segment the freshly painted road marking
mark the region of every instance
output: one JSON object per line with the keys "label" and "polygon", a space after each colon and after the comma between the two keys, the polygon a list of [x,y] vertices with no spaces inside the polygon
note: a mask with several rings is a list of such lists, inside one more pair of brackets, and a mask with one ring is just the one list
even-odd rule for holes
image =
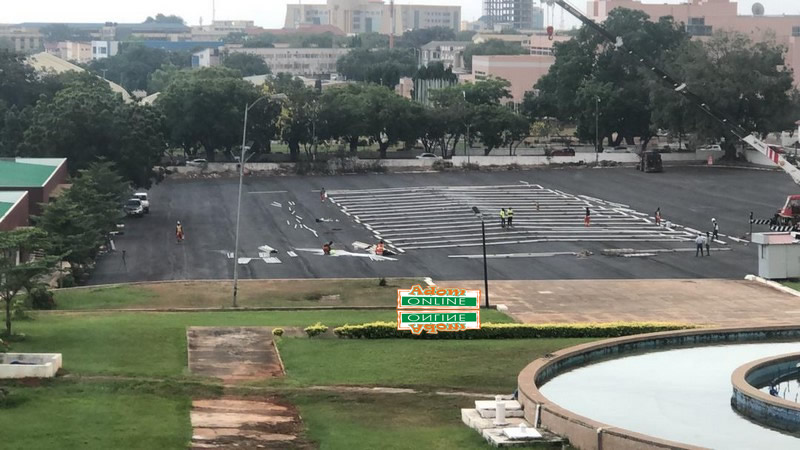
{"label": "freshly painted road marking", "polygon": [[288,251],[287,254],[291,257],[295,257],[299,256],[294,252],[292,251]]}
{"label": "freshly painted road marking", "polygon": [[[542,253],[523,253],[501,254],[486,254],[486,259],[514,258],[535,258],[542,257],[565,256],[577,256],[577,253],[573,252],[546,252]],[[473,254],[469,255],[448,255],[449,258],[480,259],[483,259],[483,254]]]}
{"label": "freshly painted road marking", "polygon": [[277,194],[286,193],[289,191],[252,191],[247,193],[251,194]]}
{"label": "freshly painted road marking", "polygon": [[[578,196],[521,181],[516,185],[482,186],[430,186],[420,187],[330,191],[337,195],[337,206],[377,238],[390,239],[398,252],[411,249],[440,249],[478,246],[482,240],[479,221],[471,209],[476,205],[487,217],[486,245],[499,245],[552,242],[684,242],[693,240],[694,236],[684,230],[655,226],[647,214],[634,210],[628,205],[583,195]],[[499,228],[499,212],[501,207],[514,209],[514,228],[504,229]],[[592,215],[591,227],[583,227],[584,210],[590,208]]]}

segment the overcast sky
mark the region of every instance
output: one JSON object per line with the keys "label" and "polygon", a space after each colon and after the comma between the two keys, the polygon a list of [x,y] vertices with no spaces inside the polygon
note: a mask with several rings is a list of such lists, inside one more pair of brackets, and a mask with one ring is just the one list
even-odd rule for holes
{"label": "overcast sky", "polygon": [[[202,17],[204,23],[208,23],[212,15],[212,0],[139,0],[120,2],[105,0],[41,0],[35,1],[1,0],[3,4],[0,10],[0,23],[39,22],[141,22],[149,15],[154,15],[158,13],[180,15],[191,25],[197,25]],[[216,0],[216,19],[249,19],[266,28],[279,28],[283,26],[285,14],[285,4],[298,1],[280,0]],[[463,18],[472,20],[480,16],[482,0],[397,0],[396,4],[428,4],[461,5]],[[760,0],[768,15],[787,14],[800,14],[800,0]],[[754,0],[739,1],[739,10],[741,14],[749,14]],[[586,0],[572,0],[571,3],[580,9],[585,10]],[[682,3],[678,0],[645,0],[645,3]],[[567,28],[577,23],[566,15],[565,24]],[[560,20],[560,8],[556,8],[555,24],[558,28]],[[309,3],[324,3],[325,0],[305,0]]]}

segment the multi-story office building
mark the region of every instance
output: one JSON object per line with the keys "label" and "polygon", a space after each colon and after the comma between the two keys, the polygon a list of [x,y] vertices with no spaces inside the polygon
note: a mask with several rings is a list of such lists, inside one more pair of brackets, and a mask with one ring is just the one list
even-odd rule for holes
{"label": "multi-story office building", "polygon": [[394,26],[392,22],[391,6],[380,0],[327,0],[327,4],[288,4],[285,22],[285,28],[295,28],[305,24],[324,25],[334,25],[349,34],[372,32],[388,34],[393,31],[399,35],[408,30],[441,26],[459,30],[461,19],[461,10],[459,6],[447,6],[394,4]]}
{"label": "multi-story office building", "polygon": [[339,58],[349,52],[349,48],[255,48],[233,47],[229,46],[227,50],[231,53],[248,53],[262,57],[273,73],[287,73],[298,76],[312,76],[329,75],[337,72],[336,64]]}
{"label": "multi-story office building", "polygon": [[483,0],[483,16],[489,28],[494,29],[495,27],[508,28],[519,30],[528,30],[535,29],[534,25],[539,21],[543,22],[543,14],[541,8],[534,8],[533,4],[533,0]]}

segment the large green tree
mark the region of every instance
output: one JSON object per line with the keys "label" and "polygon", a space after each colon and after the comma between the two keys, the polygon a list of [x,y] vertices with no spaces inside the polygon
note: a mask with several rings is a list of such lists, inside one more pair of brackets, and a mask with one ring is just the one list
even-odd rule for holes
{"label": "large green tree", "polygon": [[4,303],[5,313],[6,336],[10,336],[12,332],[12,318],[11,307],[15,298],[20,291],[31,289],[38,278],[51,270],[55,263],[55,258],[43,256],[30,257],[34,252],[43,248],[46,238],[46,233],[38,229],[32,228],[20,228],[12,231],[0,231],[0,300]]}
{"label": "large green tree", "polygon": [[[619,145],[623,140],[632,145],[634,137],[639,137],[645,146],[655,131],[652,125],[651,114],[653,107],[650,96],[652,75],[636,58],[626,52],[619,52],[615,46],[593,30],[584,25],[573,39],[555,46],[556,61],[547,74],[539,80],[535,86],[539,93],[537,97],[529,96],[524,105],[529,116],[552,117],[577,124],[578,138],[592,141],[595,137],[595,111],[599,100],[602,113],[599,117],[601,135],[609,141],[610,145]],[[625,9],[612,10],[603,25],[614,35],[622,37],[625,46],[660,62],[690,39],[682,27],[667,16],[652,23],[644,12]]]}
{"label": "large green tree", "polygon": [[[180,73],[158,97],[156,105],[163,112],[172,144],[182,148],[190,155],[195,155],[200,148],[204,150],[209,161],[215,161],[215,151],[220,150],[230,153],[233,148],[241,144],[242,123],[245,107],[259,97],[259,91],[249,82],[242,80],[238,72],[227,68],[215,67]],[[267,111],[262,104],[250,111],[251,116],[248,122],[248,139],[264,139],[253,126],[258,122],[267,119],[259,113]]]}
{"label": "large green tree", "polygon": [[400,77],[413,75],[417,68],[415,53],[409,49],[375,49],[357,48],[339,58],[337,62],[337,70],[349,80],[358,81],[364,81],[385,86],[394,87],[399,81]]}
{"label": "large green tree", "polygon": [[[90,71],[120,85],[129,91],[138,90],[147,90],[150,77],[154,72],[166,64],[173,64],[179,67],[186,67],[190,65],[190,61],[185,54],[177,53],[173,54],[164,50],[146,47],[137,43],[123,44],[118,54],[107,58],[92,61],[88,67]],[[173,56],[180,56],[174,60]]]}
{"label": "large green tree", "polygon": [[518,42],[510,42],[497,39],[490,39],[482,43],[467,45],[464,51],[464,63],[467,70],[471,70],[472,66],[472,57],[476,55],[514,55],[529,54],[529,49],[523,48]]}
{"label": "large green tree", "polygon": [[107,83],[89,74],[83,74],[70,81],[50,99],[42,98],[33,109],[31,125],[25,131],[20,154],[35,157],[63,157],[68,158],[70,170],[75,171],[86,168],[93,162],[104,159],[116,162],[121,173],[136,186],[150,187],[154,175],[152,170],[165,148],[166,140],[164,136],[161,115],[151,107],[125,103],[119,95],[112,92]]}
{"label": "large green tree", "polygon": [[452,41],[456,40],[456,36],[455,32],[452,28],[437,26],[435,27],[414,29],[404,32],[397,40],[396,45],[401,47],[418,48],[427,44],[433,41]]}
{"label": "large green tree", "polygon": [[[755,132],[763,136],[770,132],[794,129],[797,91],[793,86],[793,74],[785,65],[785,47],[770,41],[755,43],[746,35],[738,33],[718,32],[707,41],[689,41],[669,58],[669,66],[676,77],[685,82],[691,91],[733,123],[750,132]],[[717,141],[724,137],[733,138],[726,128],[669,88],[654,81],[650,95],[657,108],[653,118],[657,126],[679,132],[695,132],[699,139]]]}
{"label": "large green tree", "polygon": [[325,90],[320,99],[320,122],[324,125],[320,130],[320,136],[325,139],[341,139],[348,143],[350,153],[356,154],[359,138],[367,134],[364,127],[366,110],[364,96],[365,86],[361,84],[349,84],[340,88]]}
{"label": "large green tree", "polygon": [[223,60],[223,65],[231,69],[236,70],[244,77],[255,75],[263,75],[271,73],[271,70],[262,58],[256,55],[245,53],[232,53],[226,55]]}

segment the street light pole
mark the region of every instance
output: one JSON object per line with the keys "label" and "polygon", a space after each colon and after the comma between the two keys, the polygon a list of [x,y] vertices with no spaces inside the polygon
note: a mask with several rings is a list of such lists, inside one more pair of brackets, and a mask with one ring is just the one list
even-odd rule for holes
{"label": "street light pole", "polygon": [[596,165],[599,161],[600,142],[599,135],[599,108],[600,98],[596,96],[596,130],[595,139],[596,161]]}
{"label": "street light pole", "polygon": [[485,307],[487,310],[490,306],[489,298],[488,275],[488,270],[486,250],[486,244],[485,223],[484,216],[477,207],[473,206],[472,209],[475,214],[479,216],[481,220],[482,236],[483,259],[484,273],[484,283],[485,303]]}
{"label": "street light pole", "polygon": [[238,260],[239,240],[240,222],[241,204],[243,184],[243,173],[245,161],[246,147],[246,138],[248,114],[249,110],[262,100],[267,98],[272,99],[284,99],[287,97],[283,94],[277,94],[275,95],[266,95],[256,99],[253,103],[245,105],[241,153],[239,161],[239,179],[235,237],[233,280],[233,298],[232,305],[234,308],[238,307],[237,301],[238,289]]}

